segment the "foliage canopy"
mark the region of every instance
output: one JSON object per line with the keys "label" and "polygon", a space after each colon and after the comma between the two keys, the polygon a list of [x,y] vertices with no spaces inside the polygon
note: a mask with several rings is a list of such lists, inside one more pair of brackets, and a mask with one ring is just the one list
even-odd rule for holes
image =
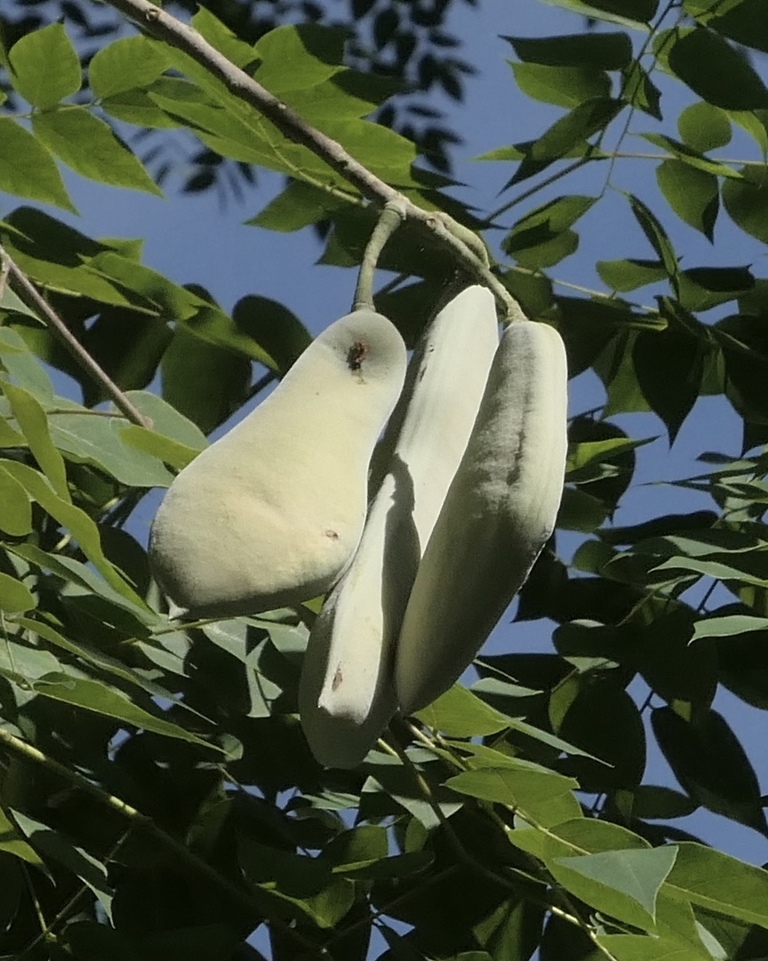
{"label": "foliage canopy", "polygon": [[[290,3],[263,22],[252,4],[205,3],[191,18],[198,35],[326,138],[318,148],[286,131],[233,92],[203,57],[157,38],[164,12],[115,40],[115,8],[140,10],[145,0],[114,0],[106,10],[75,0],[30,6],[26,16],[4,21],[0,138],[2,272],[0,282],[0,950],[6,958],[146,959],[315,958],[351,961],[369,956],[507,961],[604,958],[620,961],[759,959],[768,955],[768,873],[698,840],[681,819],[702,808],[768,836],[759,776],[726,717],[711,705],[720,686],[760,712],[768,708],[768,536],[765,525],[768,424],[768,279],[758,269],[768,232],[767,20],[761,0],[549,0],[564,11],[559,36],[507,36],[513,77],[523,95],[558,109],[557,118],[530,141],[501,145],[483,157],[509,171],[499,210],[474,211],[455,198],[443,136],[428,137],[399,119],[409,99],[391,99],[415,54],[406,20],[425,29],[424,43],[452,50],[458,42],[442,26],[450,5],[351,3],[360,31],[352,43],[321,5]],[[296,690],[311,608],[182,628],[168,620],[130,517],[149,489],[166,487],[246,398],[286,371],[310,337],[287,307],[253,292],[227,313],[202,287],[177,285],[142,262],[140,241],[92,238],[59,218],[76,212],[60,169],[118,188],[159,193],[162,170],[142,158],[137,132],[181,131],[193,138],[203,162],[190,189],[209,187],[227,165],[250,183],[260,167],[286,175],[285,189],[252,220],[256,228],[286,232],[317,228],[324,263],[356,268],[386,189],[397,191],[425,216],[409,218],[380,266],[402,274],[376,301],[412,346],[441,290],[469,263],[424,226],[437,209],[493,240],[505,228],[492,274],[532,318],[557,325],[567,344],[571,377],[594,371],[606,397],[598,411],[574,412],[565,496],[556,534],[522,591],[515,617],[553,630],[551,650],[483,656],[471,691],[459,685],[410,721],[400,721],[355,772],[324,770],[312,760],[296,719]],[[736,412],[743,428],[739,454],[701,450],[701,473],[675,482],[696,509],[668,514],[660,494],[656,515],[629,527],[612,523],[648,443],[610,421],[618,414],[652,411],[673,441],[702,396]],[[559,282],[555,269],[595,227],[629,154],[629,134],[643,140],[643,161],[654,167],[658,191],[624,190],[619,199],[639,230],[595,265],[603,288],[577,291]],[[685,262],[670,235],[674,220],[712,245],[714,258],[698,267]],[[419,77],[460,97],[461,58],[448,69],[435,56]],[[730,263],[717,241],[726,229],[739,229],[755,249],[749,266]],[[678,786],[646,780],[648,752],[662,753]],[[326,153],[329,137],[372,176],[364,183]],[[80,386],[78,398],[57,395],[57,370]],[[567,192],[576,172],[591,177],[591,193]]]}

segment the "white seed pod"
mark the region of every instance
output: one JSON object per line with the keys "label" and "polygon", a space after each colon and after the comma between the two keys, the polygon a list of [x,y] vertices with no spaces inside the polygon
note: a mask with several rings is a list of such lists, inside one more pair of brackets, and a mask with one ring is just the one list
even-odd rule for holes
{"label": "white seed pod", "polygon": [[371,505],[360,544],[348,569],[328,598],[310,634],[298,699],[303,727],[316,759],[329,766],[354,767],[363,759],[396,709],[391,677],[393,645],[399,631],[417,567],[470,434],[498,342],[498,328],[493,297],[485,287],[473,286],[459,294],[439,312],[426,330],[410,364],[403,393],[390,423],[397,429],[396,439],[389,437],[382,442],[391,451],[387,472]]}
{"label": "white seed pod", "polygon": [[413,586],[397,645],[395,665],[396,698],[403,715],[421,709],[449,688],[470,663],[528,575],[533,564],[553,530],[562,494],[567,445],[567,362],[561,337],[551,326],[521,320],[507,327],[495,357],[473,431],[432,533]]}
{"label": "white seed pod", "polygon": [[361,536],[366,510],[368,469],[372,450],[403,386],[407,354],[400,334],[386,317],[361,309],[334,322],[309,345],[270,396],[222,438],[205,450],[173,480],[153,523],[150,541],[151,568],[171,603],[171,616],[232,617],[295,604],[327,591],[353,555]]}

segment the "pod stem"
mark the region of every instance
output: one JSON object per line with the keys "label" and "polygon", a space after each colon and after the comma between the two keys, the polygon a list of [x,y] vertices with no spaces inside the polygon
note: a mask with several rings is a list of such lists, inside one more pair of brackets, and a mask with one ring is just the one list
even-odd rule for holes
{"label": "pod stem", "polygon": [[389,239],[405,220],[406,214],[404,207],[399,201],[395,200],[386,203],[379,216],[378,220],[365,249],[359,271],[353,304],[353,310],[374,310],[373,282],[376,268],[383,249]]}

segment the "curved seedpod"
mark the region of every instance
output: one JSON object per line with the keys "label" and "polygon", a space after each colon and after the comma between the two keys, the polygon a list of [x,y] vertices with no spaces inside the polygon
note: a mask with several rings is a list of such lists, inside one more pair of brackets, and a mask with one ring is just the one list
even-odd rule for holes
{"label": "curved seedpod", "polygon": [[171,616],[237,616],[295,604],[327,591],[357,549],[366,513],[368,467],[372,450],[403,386],[407,355],[401,336],[388,319],[369,310],[359,310],[334,322],[311,343],[270,396],[222,438],[211,445],[175,478],[154,520],[149,543],[153,573],[171,602]]}
{"label": "curved seedpod", "polygon": [[302,724],[315,757],[328,766],[353,767],[363,759],[396,709],[391,678],[393,643],[398,634],[418,565],[470,434],[498,342],[498,328],[493,296],[484,287],[474,286],[463,291],[438,313],[426,330],[410,364],[403,394],[390,422],[397,435],[381,442],[391,451],[387,471],[370,508],[360,544],[348,570],[331,593],[313,627],[302,673],[299,701]]}
{"label": "curved seedpod", "polygon": [[400,710],[405,714],[421,709],[448,689],[468,666],[523,582],[554,528],[562,493],[567,447],[567,367],[564,346],[558,333],[547,325],[520,320],[506,329],[495,357],[469,443],[449,489],[414,582],[397,645],[394,685]]}

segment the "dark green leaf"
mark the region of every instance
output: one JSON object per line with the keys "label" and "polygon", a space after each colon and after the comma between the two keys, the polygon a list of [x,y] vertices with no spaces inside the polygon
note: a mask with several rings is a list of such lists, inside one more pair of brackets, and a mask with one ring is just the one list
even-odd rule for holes
{"label": "dark green leaf", "polygon": [[224,422],[238,409],[245,399],[251,378],[251,364],[248,358],[221,347],[203,341],[194,335],[183,325],[177,325],[173,337],[164,354],[161,363],[162,393],[165,400],[207,434]]}
{"label": "dark green leaf", "polygon": [[62,834],[18,810],[13,810],[14,819],[26,836],[43,855],[68,868],[94,892],[107,916],[111,920],[113,890],[108,880],[106,866],[82,848],[75,845]]}
{"label": "dark green leaf", "polygon": [[724,718],[712,710],[696,723],[687,723],[670,708],[661,708],[652,713],[653,728],[660,746],[675,775],[690,796],[705,807],[765,834],[768,832],[762,805],[760,790],[754,770],[741,745]]}
{"label": "dark green leaf", "polygon": [[627,195],[632,211],[643,232],[664,266],[671,281],[675,280],[678,268],[677,257],[673,247],[662,225],[650,209],[638,198],[631,194]]}
{"label": "dark green leaf", "polygon": [[740,0],[740,2],[711,8],[713,15],[707,22],[710,28],[741,44],[768,53],[768,25],[765,20],[763,6],[760,0]]}
{"label": "dark green leaf", "polygon": [[607,33],[598,33],[554,36],[542,38],[504,37],[513,47],[518,57],[523,61],[554,66],[589,66],[605,70],[617,70],[629,64],[632,58],[632,46],[629,36],[625,33]]}
{"label": "dark green leaf", "polygon": [[719,35],[699,25],[676,40],[669,51],[668,62],[673,72],[700,97],[714,106],[730,110],[749,110],[768,107],[768,92],[760,77],[744,56]]}
{"label": "dark green leaf", "polygon": [[668,303],[669,309],[665,311],[671,322],[667,330],[659,333],[642,332],[638,334],[633,351],[633,359],[636,375],[644,396],[651,408],[662,420],[667,428],[671,444],[700,394],[703,374],[703,362],[705,349],[703,343],[676,319],[678,311],[672,314],[672,304],[663,297],[660,303],[663,309]]}
{"label": "dark green leaf", "polygon": [[643,819],[671,819],[688,816],[696,810],[698,805],[687,796],[669,787],[658,785],[646,785],[637,786],[632,793],[631,811],[633,816]]}
{"label": "dark green leaf", "polygon": [[238,301],[233,310],[232,317],[235,326],[241,331],[249,335],[272,359],[274,367],[282,376],[311,342],[311,336],[300,320],[285,306],[271,299],[259,296],[249,295]]}

